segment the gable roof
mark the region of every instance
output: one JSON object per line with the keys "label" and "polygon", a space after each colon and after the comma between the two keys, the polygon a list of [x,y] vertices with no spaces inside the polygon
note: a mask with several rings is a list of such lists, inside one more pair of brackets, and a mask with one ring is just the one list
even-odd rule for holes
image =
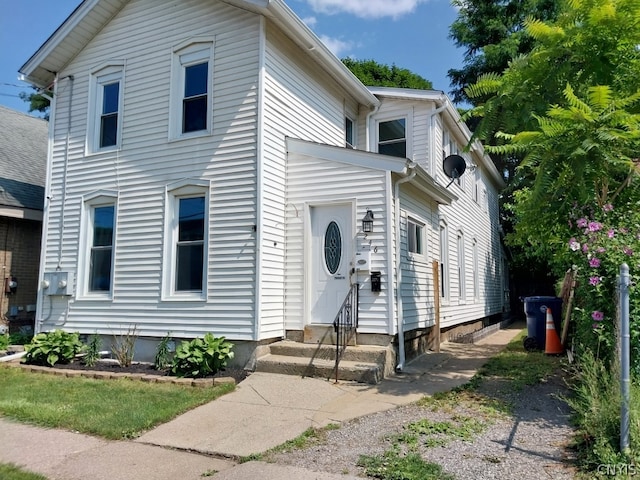
{"label": "gable roof", "polygon": [[[434,102],[437,108],[443,107],[443,111],[449,119],[449,122],[457,125],[462,138],[468,143],[474,136],[464,121],[462,120],[458,111],[449,98],[444,92],[435,90],[427,90],[409,89],[389,87],[369,87],[369,89],[375,96],[393,99],[413,101],[427,101]],[[495,183],[501,188],[505,188],[505,182],[495,166],[489,155],[485,153],[484,148],[479,140],[475,139],[471,144],[471,150],[477,153],[477,155]]]}
{"label": "gable roof", "polygon": [[48,141],[48,122],[5,107],[0,106],[0,207],[6,207],[36,210],[43,210]]}
{"label": "gable roof", "polygon": [[[55,79],[56,73],[61,71],[100,31],[113,17],[119,13],[129,0],[84,0],[63,23],[27,61],[19,70],[24,80],[42,88],[49,87]],[[363,104],[373,107],[379,104],[378,100],[326,46],[282,0],[217,0],[264,16],[268,18],[311,57],[326,72]]]}

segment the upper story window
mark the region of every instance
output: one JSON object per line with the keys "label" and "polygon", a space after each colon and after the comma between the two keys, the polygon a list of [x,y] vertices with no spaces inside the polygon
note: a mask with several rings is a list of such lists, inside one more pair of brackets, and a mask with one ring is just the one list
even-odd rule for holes
{"label": "upper story window", "polygon": [[445,220],[441,219],[439,227],[440,253],[440,295],[444,302],[448,301],[449,297],[449,260],[448,237],[448,226]]}
{"label": "upper story window", "polygon": [[424,244],[424,224],[419,223],[412,219],[407,219],[407,244],[408,252],[414,254],[420,255],[424,255],[425,251]]}
{"label": "upper story window", "polygon": [[406,119],[404,118],[395,119],[386,121],[380,121],[378,124],[378,153],[405,158],[407,157]]}
{"label": "upper story window", "polygon": [[355,123],[350,117],[345,117],[345,146],[352,149],[356,148],[355,131]]}
{"label": "upper story window", "polygon": [[465,263],[465,249],[464,234],[460,231],[458,231],[457,236],[457,249],[458,277],[459,283],[458,294],[459,300],[464,300],[466,297],[466,286]]}
{"label": "upper story window", "polygon": [[212,103],[212,89],[213,41],[209,39],[200,39],[196,41],[188,41],[173,50],[170,120],[170,139],[177,139],[195,136],[208,135],[211,131]]}
{"label": "upper story window", "polygon": [[167,190],[166,233],[165,256],[167,260],[164,264],[166,268],[163,277],[163,299],[168,300],[206,300],[206,277],[209,213],[209,182],[205,180],[197,180],[187,179],[172,185]]}
{"label": "upper story window", "polygon": [[104,65],[92,71],[90,82],[90,98],[88,116],[87,141],[88,153],[95,153],[113,150],[120,148],[123,101],[124,62],[118,62]]}

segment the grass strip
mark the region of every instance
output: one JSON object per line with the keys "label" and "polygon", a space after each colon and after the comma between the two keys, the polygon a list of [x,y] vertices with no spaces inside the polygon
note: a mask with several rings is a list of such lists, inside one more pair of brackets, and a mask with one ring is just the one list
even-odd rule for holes
{"label": "grass strip", "polygon": [[0,463],[0,479],[5,480],[48,480],[45,476],[27,471],[20,468],[12,464]]}
{"label": "grass strip", "polygon": [[8,367],[0,367],[0,414],[15,420],[45,427],[69,429],[110,439],[124,439],[137,437],[144,431],[170,420],[178,415],[227,393],[234,389],[234,385],[228,384],[205,388],[196,388],[170,384],[147,383],[125,379],[113,380],[102,380],[79,377],[70,378],[38,374]]}

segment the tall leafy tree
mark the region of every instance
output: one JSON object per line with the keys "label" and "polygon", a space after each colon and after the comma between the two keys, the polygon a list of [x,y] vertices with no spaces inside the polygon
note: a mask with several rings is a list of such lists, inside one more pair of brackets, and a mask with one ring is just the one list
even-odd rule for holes
{"label": "tall leafy tree", "polygon": [[556,17],[559,0],[453,0],[453,5],[458,8],[458,16],[450,27],[450,37],[458,47],[463,48],[465,52],[462,69],[449,69],[448,75],[453,87],[452,94],[455,102],[466,102],[476,106],[481,99],[469,97],[465,91],[468,86],[476,82],[481,75],[489,73],[502,73],[507,66],[510,60],[521,54],[529,52],[535,44],[535,39],[525,33],[523,29],[526,18],[533,17],[543,20],[550,20]]}
{"label": "tall leafy tree", "polygon": [[429,90],[433,88],[432,82],[409,70],[395,65],[390,66],[379,63],[373,60],[356,60],[349,58],[345,58],[341,60],[363,84],[369,86],[394,87]]}
{"label": "tall leafy tree", "polygon": [[635,114],[639,109],[636,92],[640,89],[640,3],[635,0],[565,0],[562,4],[556,20],[547,22],[530,17],[525,22],[524,33],[536,42],[532,50],[513,59],[503,73],[487,73],[465,90],[470,98],[478,99],[478,105],[468,114],[479,119],[475,135],[483,139],[492,153],[518,158],[527,155],[512,184],[514,196],[505,204],[516,225],[515,232],[509,237],[512,244],[520,247],[521,259],[551,260],[563,245],[569,211],[575,205],[591,201],[601,204],[616,200],[618,190],[633,186],[636,174],[634,152],[640,151]]}
{"label": "tall leafy tree", "polygon": [[[34,92],[29,93],[25,92],[21,92],[19,95],[22,100],[29,103],[29,112],[33,112],[35,111],[43,113],[43,117],[48,121],[49,117],[50,101],[45,97],[38,93],[38,91],[34,89]],[[53,96],[53,92],[48,90],[46,95]]]}

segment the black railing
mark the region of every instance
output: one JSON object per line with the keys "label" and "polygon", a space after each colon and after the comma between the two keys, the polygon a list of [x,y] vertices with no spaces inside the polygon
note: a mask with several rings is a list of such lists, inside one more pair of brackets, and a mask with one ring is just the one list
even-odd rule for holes
{"label": "black railing", "polygon": [[335,372],[336,384],[338,381],[338,373],[339,363],[351,337],[355,334],[358,324],[358,297],[359,283],[353,284],[333,322],[334,329],[336,336],[336,345]]}

